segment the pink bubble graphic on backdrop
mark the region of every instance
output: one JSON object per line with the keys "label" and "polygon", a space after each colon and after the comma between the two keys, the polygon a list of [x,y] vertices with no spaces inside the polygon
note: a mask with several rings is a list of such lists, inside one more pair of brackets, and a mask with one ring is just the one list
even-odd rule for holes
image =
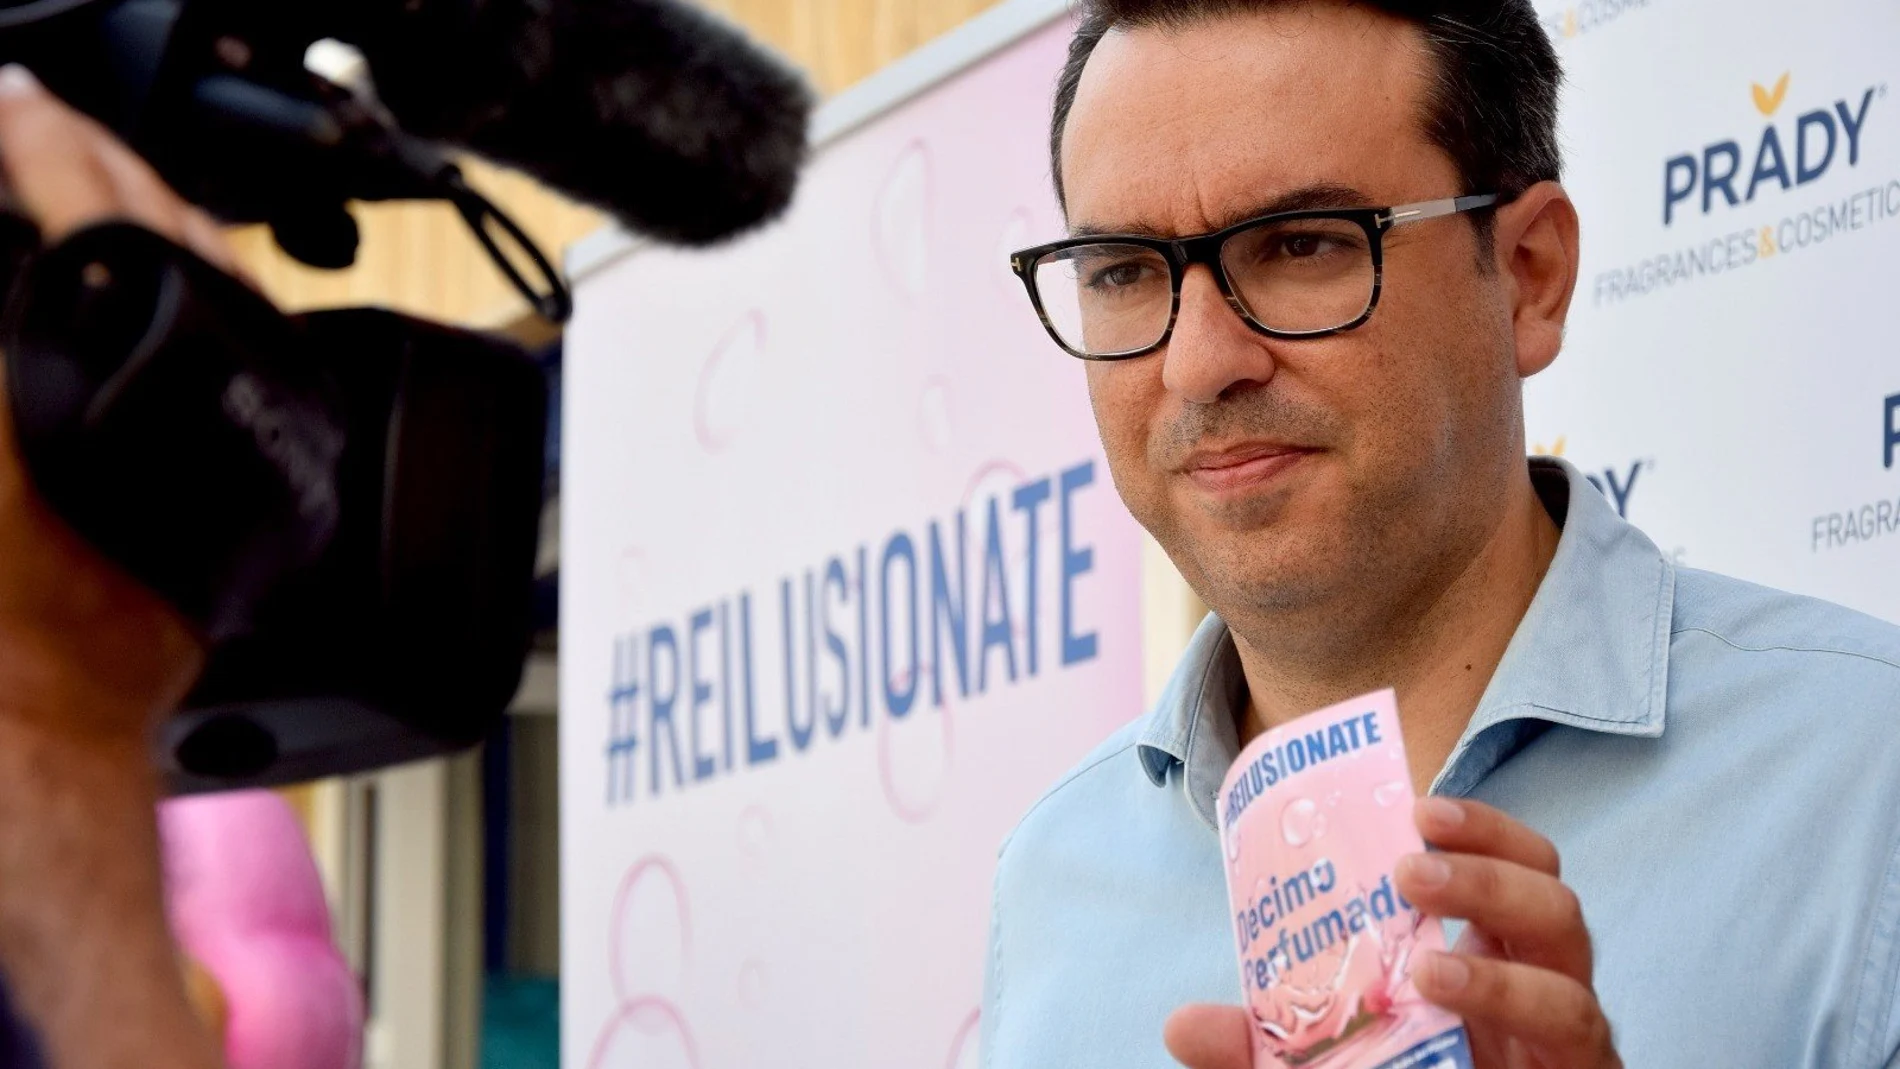
{"label": "pink bubble graphic on backdrop", "polygon": [[929,221],[934,208],[933,167],[929,147],[921,140],[913,140],[899,154],[881,182],[872,206],[872,240],[874,255],[888,284],[906,299],[922,297],[928,284],[930,261]]}
{"label": "pink bubble graphic on backdrop", "polygon": [[615,993],[622,1003],[681,988],[691,952],[691,933],[688,897],[683,881],[671,861],[655,854],[636,861],[624,876],[616,894],[609,931],[609,965]]}
{"label": "pink bubble graphic on backdrop", "polygon": [[[755,878],[768,878],[768,856],[777,838],[776,826],[769,812],[762,804],[753,803],[742,810],[736,822],[735,836],[738,853]],[[770,974],[767,964],[761,959],[749,956],[741,963],[736,982],[736,988],[741,1004],[753,1010],[763,1008],[770,986]]]}
{"label": "pink bubble graphic on backdrop", "polygon": [[997,497],[1003,510],[1010,508],[1010,494],[1019,485],[1027,480],[1027,475],[1020,465],[1008,459],[997,458],[980,465],[972,475],[966,487],[961,504],[974,520],[981,520],[974,508],[990,497]]}
{"label": "pink bubble graphic on backdrop", "polygon": [[764,313],[754,308],[741,316],[720,338],[702,364],[697,383],[694,405],[694,426],[697,439],[706,453],[717,453],[730,446],[745,422],[760,369],[760,363],[766,342],[766,323]]}
{"label": "pink bubble graphic on backdrop", "polygon": [[953,437],[952,402],[954,386],[946,376],[935,375],[928,377],[919,396],[917,417],[921,437],[926,447],[935,452],[942,452],[951,445]]}
{"label": "pink bubble graphic on backdrop", "polygon": [[[943,707],[936,707],[931,687],[934,669],[928,664],[892,673],[891,686],[898,691],[910,687],[913,671],[917,674],[916,698],[909,715],[899,722],[887,715],[878,720],[877,742],[880,783],[891,810],[904,822],[918,824],[932,819],[953,772],[955,703],[958,693],[956,680],[946,679]],[[980,465],[971,477],[961,498],[973,550],[970,566],[974,569],[970,611],[981,615],[985,591],[981,590],[988,498],[997,497],[1001,511],[1008,512],[1010,491],[1027,479],[1022,467],[1011,460],[998,458]],[[1027,634],[1024,618],[1026,591],[1012,587],[1009,593],[1013,610],[1012,628],[1019,651]],[[1022,574],[1025,548],[1006,542],[1005,559],[1010,576]],[[971,687],[982,670],[980,647],[971,648]],[[934,731],[915,722],[932,717],[939,721]],[[999,654],[991,654],[999,660],[990,670],[1004,673]]]}
{"label": "pink bubble graphic on backdrop", "polygon": [[979,1061],[978,1027],[980,1022],[980,1009],[973,1009],[954,1035],[945,1064],[945,1069],[978,1069]]}
{"label": "pink bubble graphic on backdrop", "polygon": [[[1013,636],[1022,658],[1028,631],[1026,616],[1028,591],[1016,581],[1027,582],[1027,539],[1011,539],[1011,496],[1015,488],[1029,480],[1022,466],[1008,459],[997,458],[980,465],[972,476],[963,495],[961,506],[968,518],[975,555],[985,552],[988,501],[993,498],[998,502],[999,519],[1004,531],[1004,562],[1010,581],[1008,596],[1010,601]],[[980,617],[988,590],[974,589],[971,594],[977,607],[973,610]],[[975,561],[980,584],[984,562],[979,555]],[[995,671],[1004,671],[999,662],[991,667]],[[1026,669],[1026,664],[1018,662],[1019,672]]]}
{"label": "pink bubble graphic on backdrop", "polygon": [[[902,722],[888,715],[878,717],[877,752],[881,787],[891,810],[904,822],[916,824],[928,821],[937,809],[950,778],[953,762],[953,699],[947,690],[942,708],[935,707],[929,684],[933,669],[924,665],[918,675],[914,703]],[[892,675],[892,689],[903,690],[911,684],[914,669]],[[918,722],[934,718],[939,722],[935,730]]]}
{"label": "pink bubble graphic on backdrop", "polygon": [[684,1016],[673,1003],[656,995],[626,1001],[604,1027],[587,1063],[589,1069],[699,1069],[700,1060],[693,1034]]}

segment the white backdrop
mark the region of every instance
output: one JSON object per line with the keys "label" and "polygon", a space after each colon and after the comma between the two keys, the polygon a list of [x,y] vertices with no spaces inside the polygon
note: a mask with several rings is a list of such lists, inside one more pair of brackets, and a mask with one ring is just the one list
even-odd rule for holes
{"label": "white backdrop", "polygon": [[[1014,0],[826,107],[826,143],[787,224],[711,254],[637,250],[609,235],[584,250],[566,362],[562,572],[563,1061],[566,1066],[925,1067],[972,1065],[991,862],[1001,837],[1042,788],[1140,705],[1137,534],[1107,485],[1076,365],[1050,348],[1003,263],[1008,249],[1060,234],[1044,159],[1048,96],[1065,38],[1060,0]],[[1528,387],[1530,449],[1560,452],[1592,474],[1614,503],[1682,561],[1833,599],[1900,621],[1900,284],[1889,265],[1900,241],[1900,0],[1594,0],[1539,7],[1569,71],[1563,126],[1569,184],[1583,216],[1584,267],[1563,357]]]}
{"label": "white backdrop", "polygon": [[1532,447],[1557,448],[1602,482],[1631,518],[1684,563],[1824,597],[1900,621],[1900,353],[1900,93],[1900,4],[1892,0],[1817,0],[1797,5],[1715,0],[1599,0],[1543,10],[1569,74],[1563,125],[1568,177],[1583,220],[1583,266],[1564,353],[1526,391]]}
{"label": "white backdrop", "polygon": [[[974,1066],[990,878],[997,846],[1040,790],[1140,708],[1139,534],[1112,491],[1092,424],[1080,364],[1050,347],[1006,263],[1006,253],[1058,228],[1042,145],[1050,78],[1066,42],[1042,3],[1041,29],[828,142],[785,224],[732,247],[698,254],[650,249],[616,257],[584,276],[566,353],[561,629],[563,1060],[571,1068]],[[970,31],[988,35],[1026,9],[1018,3]]]}

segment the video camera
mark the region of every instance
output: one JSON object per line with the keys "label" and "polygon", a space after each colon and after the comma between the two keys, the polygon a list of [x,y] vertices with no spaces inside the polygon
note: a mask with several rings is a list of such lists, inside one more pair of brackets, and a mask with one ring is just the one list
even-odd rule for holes
{"label": "video camera", "polygon": [[[90,226],[47,248],[29,220],[0,214],[0,268],[8,289],[0,336],[19,446],[41,497],[84,538],[195,621],[213,648],[205,676],[161,735],[161,763],[181,790],[278,783],[375,767],[466,746],[480,740],[516,690],[531,637],[531,587],[543,494],[547,396],[541,368],[511,342],[366,307],[285,316],[246,286],[158,235],[125,223]],[[731,28],[672,0],[37,0],[0,9],[0,62],[23,62],[55,93],[115,131],[183,195],[227,221],[266,223],[285,252],[316,267],[347,267],[360,239],[348,206],[355,200],[440,199],[454,205],[494,263],[544,318],[564,321],[572,306],[558,272],[525,234],[465,181],[450,152],[463,148],[527,171],[663,241],[710,242],[773,217],[790,199],[811,99],[801,79]],[[333,83],[307,69],[313,44],[348,44],[365,57],[374,93]]]}

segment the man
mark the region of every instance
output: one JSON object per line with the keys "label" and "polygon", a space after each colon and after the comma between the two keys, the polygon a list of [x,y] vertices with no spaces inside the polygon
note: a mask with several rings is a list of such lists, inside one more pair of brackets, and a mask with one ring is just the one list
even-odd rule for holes
{"label": "man", "polygon": [[[4,393],[0,389],[0,968],[9,1001],[38,1039],[31,1045],[0,1023],[0,1067],[43,1062],[55,1069],[208,1069],[221,1063],[217,1044],[190,1007],[178,952],[167,926],[162,902],[155,810],[159,786],[149,759],[148,732],[184,695],[202,663],[201,643],[178,615],[78,539],[35,496],[17,452]],[[23,67],[0,68],[0,169],[9,206],[35,220],[47,242],[106,217],[130,219],[183,243],[229,270],[233,260],[210,219],[181,202],[127,147],[47,94]]]}
{"label": "man", "polygon": [[1440,850],[1401,862],[1396,887],[1424,911],[1465,923],[1453,952],[1420,956],[1413,974],[1422,995],[1464,1016],[1483,1067],[1900,1067],[1900,632],[1843,609],[1676,567],[1565,463],[1524,459],[1521,381],[1555,360],[1578,268],[1578,218],[1557,179],[1555,57],[1527,0],[1088,0],[1058,88],[1051,148],[1071,238],[1014,257],[1053,338],[1087,364],[1090,395],[1117,491],[1211,609],[1155,710],[1108,740],[1030,810],[999,856],[983,1017],[985,1062],[990,1068],[1155,1066],[1167,1048],[1195,1069],[1248,1067],[1249,1019],[1240,998],[1212,797],[1237,750],[1266,727],[1379,687],[1396,687],[1415,786],[1419,829]]}

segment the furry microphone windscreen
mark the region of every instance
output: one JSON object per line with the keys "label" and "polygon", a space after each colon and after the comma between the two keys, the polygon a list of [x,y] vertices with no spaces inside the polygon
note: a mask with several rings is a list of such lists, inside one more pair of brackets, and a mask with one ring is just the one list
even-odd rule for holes
{"label": "furry microphone windscreen", "polygon": [[[458,144],[609,211],[631,230],[673,243],[705,245],[773,219],[789,202],[807,150],[806,129],[813,96],[800,74],[723,21],[672,0],[388,0],[383,13],[363,21],[357,43],[368,59],[378,94],[406,129],[420,136]],[[385,7],[380,3],[358,4],[358,10]]]}

